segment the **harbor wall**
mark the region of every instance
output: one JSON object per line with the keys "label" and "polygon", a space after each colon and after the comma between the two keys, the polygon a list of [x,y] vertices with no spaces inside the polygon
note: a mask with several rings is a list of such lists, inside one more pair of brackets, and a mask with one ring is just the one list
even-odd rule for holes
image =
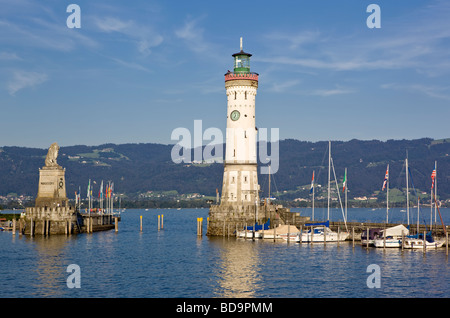
{"label": "harbor wall", "polygon": [[290,212],[290,208],[285,208],[280,205],[261,205],[256,208],[256,205],[239,205],[224,204],[220,205],[211,205],[210,207],[207,228],[207,235],[212,236],[217,236],[234,235],[236,229],[241,229],[246,226],[253,226],[256,221],[258,225],[264,224],[270,219],[270,228],[286,224],[296,225],[308,221],[310,217],[302,217],[298,212]]}

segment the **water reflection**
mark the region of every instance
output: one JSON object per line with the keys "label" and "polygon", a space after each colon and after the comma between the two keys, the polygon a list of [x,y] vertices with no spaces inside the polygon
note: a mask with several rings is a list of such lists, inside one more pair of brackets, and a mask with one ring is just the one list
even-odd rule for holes
{"label": "water reflection", "polygon": [[65,270],[68,264],[63,263],[64,256],[66,252],[67,246],[71,239],[64,236],[55,235],[47,237],[39,236],[32,238],[37,253],[35,270],[36,276],[34,287],[38,290],[34,293],[36,296],[53,297],[61,297],[67,288],[66,283],[66,274]]}
{"label": "water reflection", "polygon": [[258,290],[261,289],[261,281],[260,268],[262,260],[260,258],[260,252],[257,246],[258,242],[230,239],[211,238],[211,241],[219,251],[218,256],[217,265],[215,269],[219,287],[214,293],[216,297],[257,297]]}

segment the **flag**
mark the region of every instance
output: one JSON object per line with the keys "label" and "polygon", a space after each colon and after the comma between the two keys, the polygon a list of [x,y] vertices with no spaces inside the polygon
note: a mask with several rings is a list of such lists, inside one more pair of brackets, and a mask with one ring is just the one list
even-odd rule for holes
{"label": "flag", "polygon": [[102,180],[99,191],[99,196],[102,200],[103,198],[103,180]]}
{"label": "flag", "polygon": [[314,185],[314,171],[313,171],[311,184],[310,193],[314,192],[313,191]]}
{"label": "flag", "polygon": [[343,192],[345,192],[346,186],[346,172],[348,171],[345,171],[345,173],[343,183]]}
{"label": "flag", "polygon": [[389,178],[389,166],[388,164],[386,172],[385,177],[382,188],[382,192],[385,189],[387,182]]}
{"label": "flag", "polygon": [[87,191],[87,198],[89,198],[91,193],[90,186],[90,180],[91,182],[90,178],[89,181]]}
{"label": "flag", "polygon": [[431,189],[435,188],[434,187],[436,175],[436,169],[434,169],[431,175],[432,183]]}

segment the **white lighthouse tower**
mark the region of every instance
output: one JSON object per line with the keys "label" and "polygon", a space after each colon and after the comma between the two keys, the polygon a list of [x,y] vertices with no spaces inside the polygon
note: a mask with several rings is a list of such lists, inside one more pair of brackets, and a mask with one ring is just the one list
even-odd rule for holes
{"label": "white lighthouse tower", "polygon": [[243,51],[242,42],[241,37],[240,52],[233,54],[234,60],[234,67],[233,72],[229,71],[225,74],[225,84],[227,99],[227,118],[226,147],[221,204],[232,205],[253,205],[257,204],[259,187],[257,173],[257,156],[256,151],[257,129],[255,123],[255,101],[258,85],[258,74],[250,72],[250,58],[252,55]]}
{"label": "white lighthouse tower", "polygon": [[225,84],[227,99],[227,112],[226,151],[225,155],[222,193],[220,204],[210,206],[207,235],[230,235],[237,229],[246,225],[262,224],[269,219],[269,210],[262,206],[259,197],[259,188],[257,172],[257,129],[255,123],[255,101],[258,85],[258,74],[250,71],[250,59],[252,55],[243,51],[241,37],[240,51],[232,55],[234,59],[233,71],[228,71],[225,75]]}

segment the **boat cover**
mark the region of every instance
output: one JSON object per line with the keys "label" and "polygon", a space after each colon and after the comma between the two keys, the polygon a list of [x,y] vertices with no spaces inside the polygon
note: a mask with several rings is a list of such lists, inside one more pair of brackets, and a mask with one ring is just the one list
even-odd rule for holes
{"label": "boat cover", "polygon": [[[270,217],[267,222],[265,224],[259,225],[257,222],[255,226],[255,231],[258,231],[264,229],[264,230],[268,230],[269,229],[270,221]],[[253,226],[247,226],[247,231],[253,231]]]}
{"label": "boat cover", "polygon": [[[276,228],[276,233],[277,235],[291,233],[296,233],[300,232],[298,228],[296,226],[292,225],[281,225]],[[275,231],[275,229],[269,229],[271,230],[266,230],[264,231],[264,235],[273,235]]]}
{"label": "boat cover", "polygon": [[[402,224],[392,227],[386,229],[386,236],[402,236],[402,230],[405,236],[408,235],[409,235],[409,230],[403,225]],[[380,231],[384,233],[384,230]]]}

